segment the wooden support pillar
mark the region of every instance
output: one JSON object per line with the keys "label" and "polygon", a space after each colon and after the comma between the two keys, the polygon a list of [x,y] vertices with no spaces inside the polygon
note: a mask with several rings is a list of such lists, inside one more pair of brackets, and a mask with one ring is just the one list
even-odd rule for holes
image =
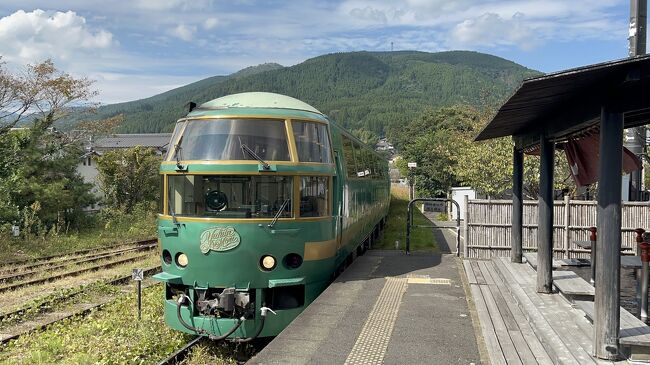
{"label": "wooden support pillar", "polygon": [[552,293],[552,272],[553,250],[553,185],[554,163],[554,143],[542,135],[540,138],[540,179],[538,209],[538,237],[537,268],[537,291],[540,293]]}
{"label": "wooden support pillar", "polygon": [[523,172],[524,166],[523,161],[524,157],[522,149],[513,148],[513,169],[512,208],[511,253],[511,261],[515,263],[522,263],[522,244],[523,222]]}
{"label": "wooden support pillar", "polygon": [[601,113],[600,132],[599,170],[600,174],[598,186],[597,227],[598,231],[596,247],[596,273],[594,329],[594,345],[595,357],[612,360],[618,358],[618,346],[620,319],[620,299],[619,295],[620,281],[621,216],[621,181],[622,159],[623,123],[623,114],[603,106]]}

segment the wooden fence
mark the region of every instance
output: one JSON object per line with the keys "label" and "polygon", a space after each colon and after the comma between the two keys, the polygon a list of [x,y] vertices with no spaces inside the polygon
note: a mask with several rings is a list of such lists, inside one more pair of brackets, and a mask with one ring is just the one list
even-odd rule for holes
{"label": "wooden fence", "polygon": [[[512,200],[468,200],[464,216],[464,233],[466,247],[465,252],[467,257],[476,258],[488,258],[494,256],[509,256],[511,247],[511,226]],[[553,235],[554,246],[553,250],[555,258],[589,258],[589,251],[579,247],[574,241],[589,240],[588,228],[596,225],[596,215],[597,207],[595,201],[577,201],[566,198],[562,201],[555,201],[553,213],[554,224]],[[627,253],[636,254],[636,246],[634,229],[639,228],[650,230],[650,202],[625,202],[622,208],[622,246],[628,249]],[[537,201],[525,201],[523,205],[523,230],[522,235],[524,252],[537,250],[537,232],[538,216]]]}

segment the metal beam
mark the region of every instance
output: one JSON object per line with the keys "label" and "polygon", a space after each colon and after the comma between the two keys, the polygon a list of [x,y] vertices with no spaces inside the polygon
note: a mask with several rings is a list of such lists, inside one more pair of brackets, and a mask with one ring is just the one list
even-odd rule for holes
{"label": "metal beam", "polygon": [[554,143],[543,135],[539,139],[540,147],[540,179],[538,209],[538,252],[537,256],[538,260],[537,271],[537,291],[540,293],[552,293],[552,270],[553,248],[553,185],[554,163]]}
{"label": "metal beam", "polygon": [[612,360],[618,358],[618,345],[620,318],[620,299],[619,295],[620,279],[621,218],[621,179],[622,163],[623,113],[604,107],[601,114],[599,164],[600,174],[598,190],[597,227],[598,231],[596,249],[596,273],[594,331],[595,329],[594,346],[595,355],[599,358]]}
{"label": "metal beam", "polygon": [[515,147],[513,150],[513,185],[512,189],[513,209],[512,214],[511,261],[517,263],[522,263],[522,243],[523,221],[523,183],[524,155],[522,150]]}

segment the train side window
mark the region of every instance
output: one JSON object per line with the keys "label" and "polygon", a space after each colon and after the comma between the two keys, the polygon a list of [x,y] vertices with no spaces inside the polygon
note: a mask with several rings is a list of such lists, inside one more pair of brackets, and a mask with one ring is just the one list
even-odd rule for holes
{"label": "train side window", "polygon": [[373,159],[373,173],[372,177],[375,179],[379,179],[382,178],[381,160],[379,158],[375,157]]}
{"label": "train side window", "polygon": [[301,177],[300,184],[300,217],[321,217],[329,215],[328,212],[328,199],[329,195],[328,186],[328,177],[316,177],[311,176],[307,177]]}
{"label": "train side window", "polygon": [[326,125],[321,123],[297,121],[292,121],[292,127],[298,155],[299,162],[307,162],[328,163],[332,163],[329,137]]}
{"label": "train side window", "polygon": [[355,142],[354,145],[355,153],[357,164],[356,163],[357,171],[357,176],[362,177],[369,176],[371,173],[370,169],[369,152],[361,145]]}
{"label": "train side window", "polygon": [[348,177],[357,177],[357,169],[355,164],[355,160],[353,144],[349,138],[342,136],[343,144],[343,154],[345,162],[346,170]]}

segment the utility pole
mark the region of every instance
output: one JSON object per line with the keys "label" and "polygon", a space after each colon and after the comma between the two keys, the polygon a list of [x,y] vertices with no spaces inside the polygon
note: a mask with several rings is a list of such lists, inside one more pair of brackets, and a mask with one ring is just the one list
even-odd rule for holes
{"label": "utility pole", "polygon": [[[647,24],[647,0],[630,0],[630,13],[629,44],[629,58],[646,54],[646,42],[647,36],[646,32]],[[641,157],[645,150],[646,130],[645,126],[627,129],[625,135],[625,147],[637,156]],[[641,200],[642,182],[642,170],[636,170],[631,173],[630,178],[630,194],[629,198],[632,202]]]}

